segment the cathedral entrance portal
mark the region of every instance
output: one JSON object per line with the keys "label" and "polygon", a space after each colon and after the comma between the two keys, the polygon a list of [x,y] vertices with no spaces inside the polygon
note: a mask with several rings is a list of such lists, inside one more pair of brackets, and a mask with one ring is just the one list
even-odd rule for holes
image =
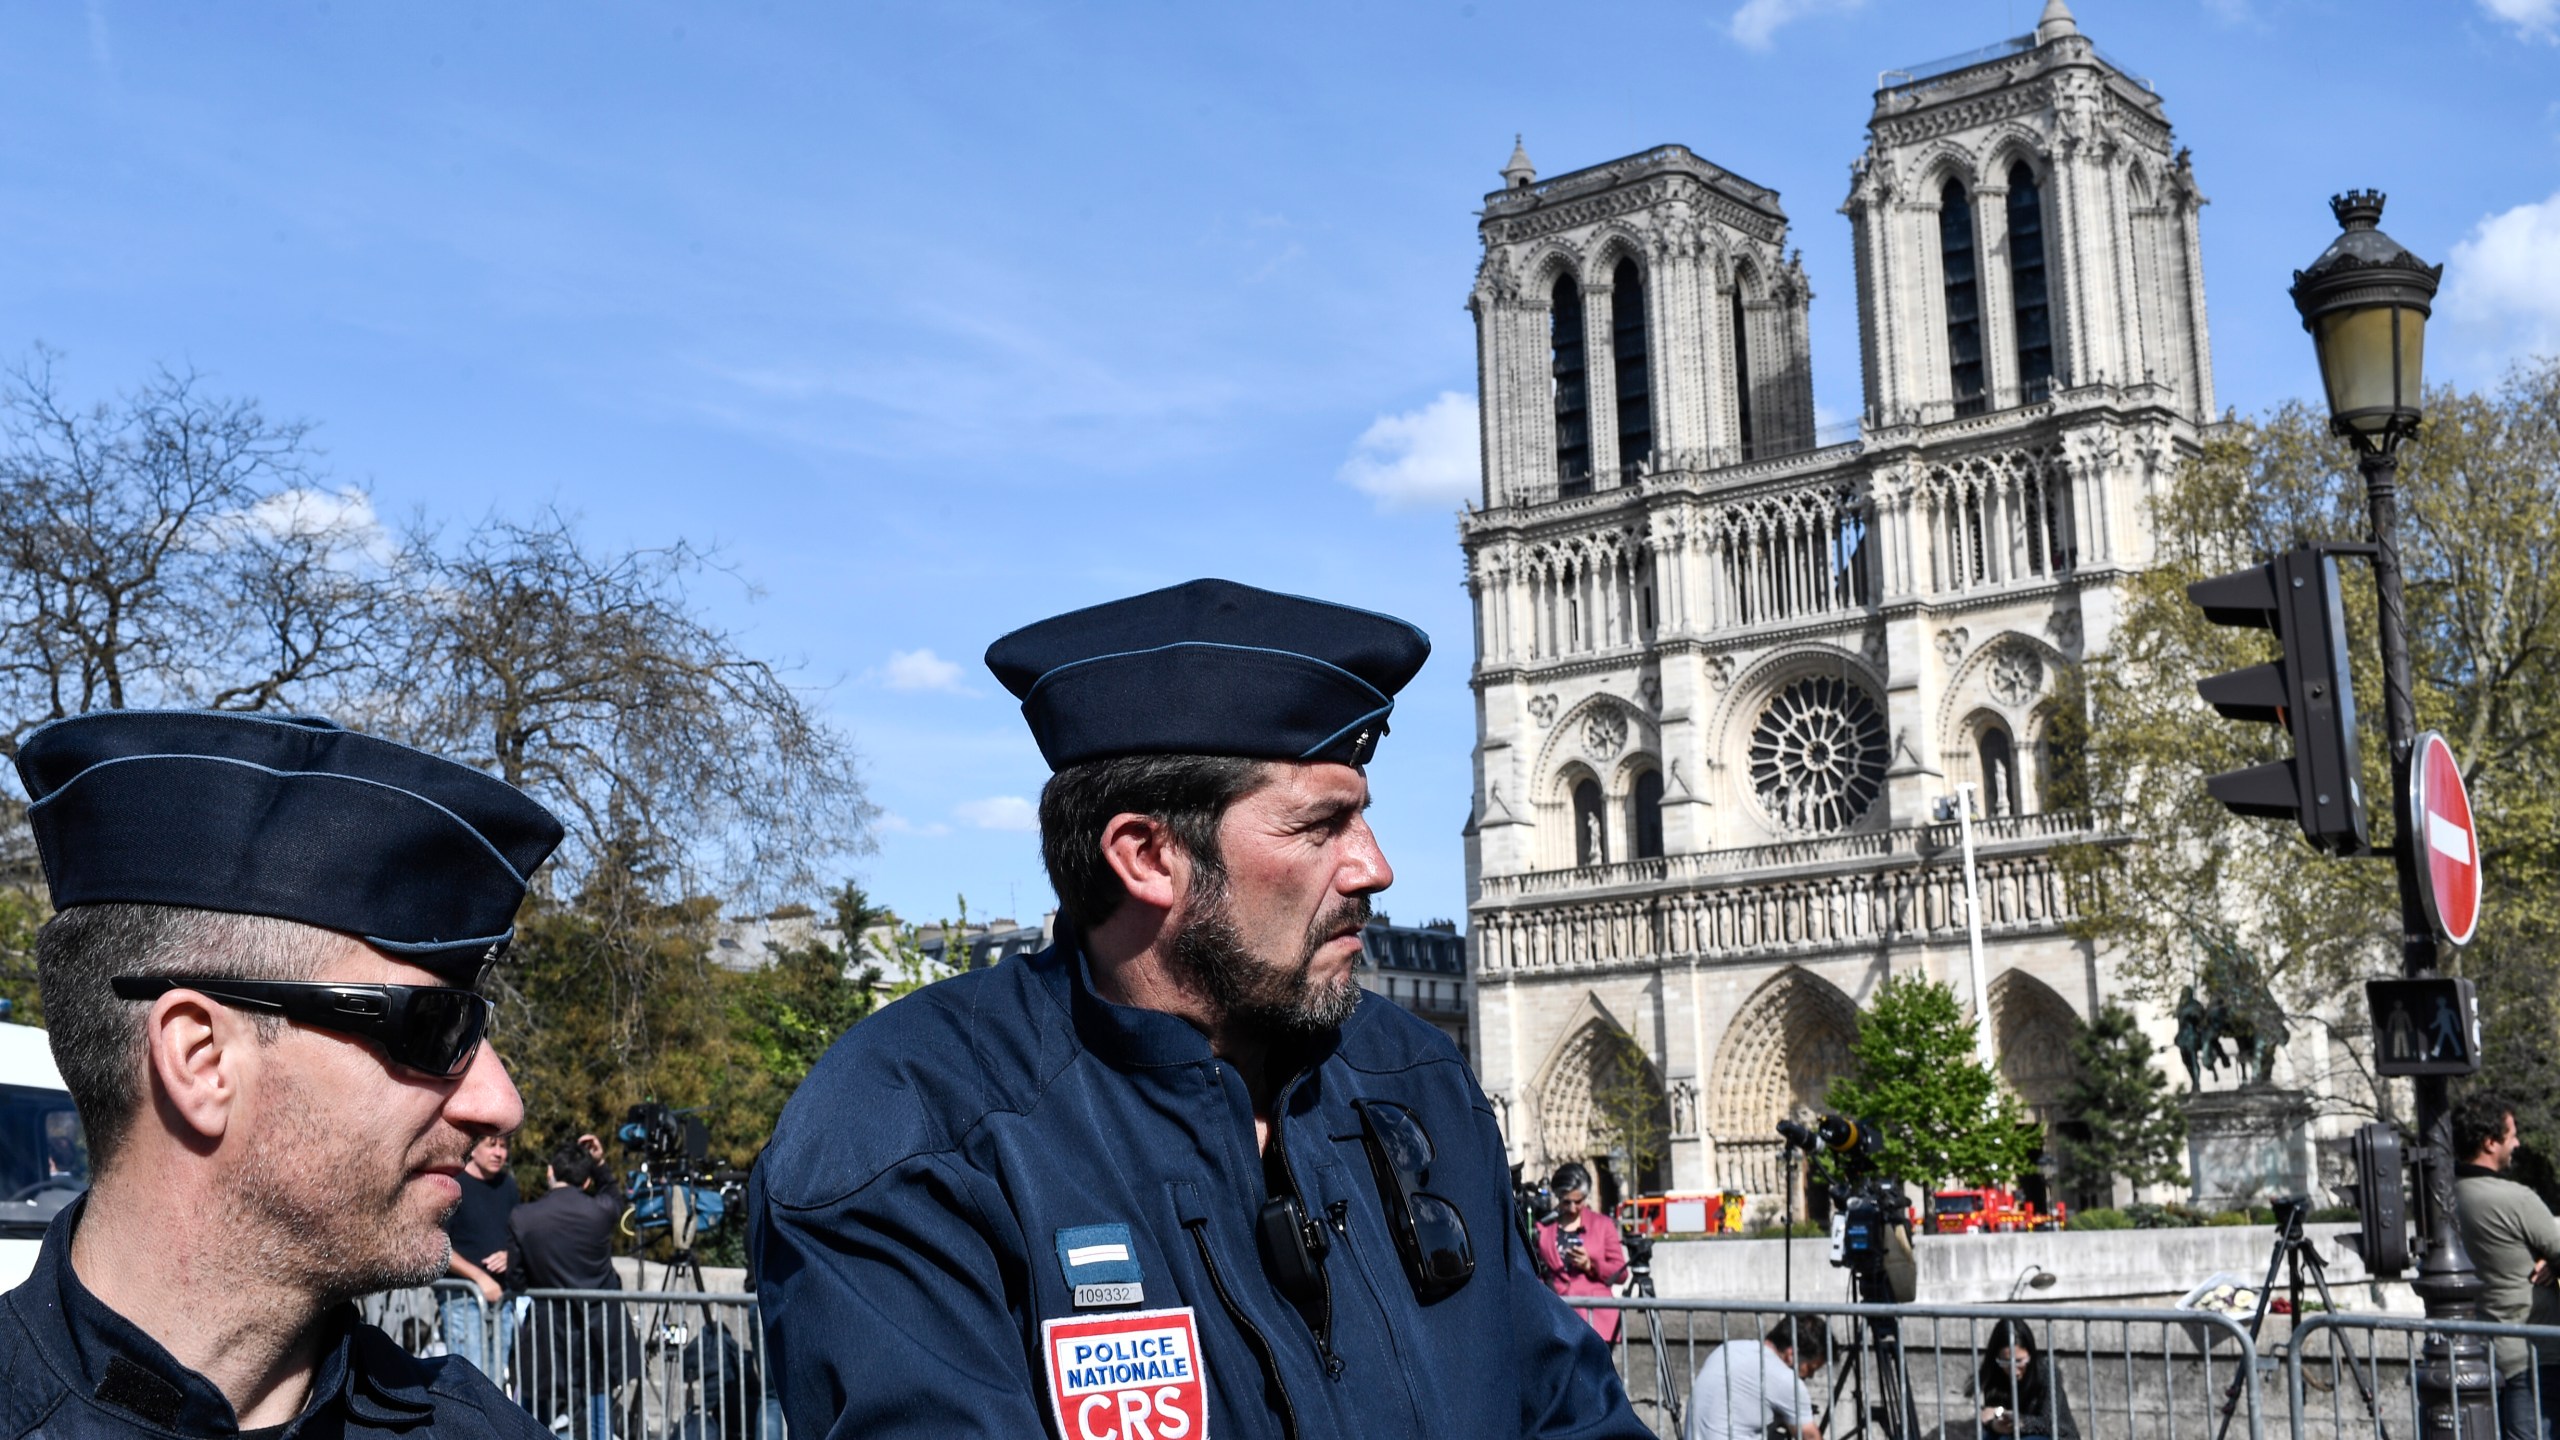
{"label": "cathedral entrance portal", "polygon": [[1710,1116],[1720,1188],[1744,1192],[1749,1214],[1775,1216],[1786,1198],[1781,1147],[1774,1128],[1781,1119],[1806,1117],[1821,1112],[1832,1079],[1850,1071],[1857,1024],[1856,1004],[1836,986],[1799,966],[1789,966],[1763,984],[1737,1012],[1717,1049]]}

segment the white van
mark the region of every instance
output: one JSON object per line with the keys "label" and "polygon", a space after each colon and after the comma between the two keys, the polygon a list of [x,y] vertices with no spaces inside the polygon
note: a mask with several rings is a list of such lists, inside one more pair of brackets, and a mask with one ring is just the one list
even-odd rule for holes
{"label": "white van", "polygon": [[30,1272],[49,1221],[87,1187],[89,1170],[80,1118],[55,1066],[44,1030],[0,1022],[0,1292],[17,1286]]}

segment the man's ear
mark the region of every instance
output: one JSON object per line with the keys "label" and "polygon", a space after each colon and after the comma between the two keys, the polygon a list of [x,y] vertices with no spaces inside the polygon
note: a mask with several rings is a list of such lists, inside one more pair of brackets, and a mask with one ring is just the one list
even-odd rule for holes
{"label": "man's ear", "polygon": [[245,1073],[255,1067],[256,1036],[249,1019],[192,991],[174,990],[156,1000],[144,1019],[145,1060],[154,1109],[183,1142],[195,1149],[209,1149],[223,1138],[240,1099]]}
{"label": "man's ear", "polygon": [[1189,858],[1164,822],[1133,812],[1113,816],[1099,838],[1103,855],[1132,901],[1169,913],[1177,907],[1188,888],[1191,870]]}

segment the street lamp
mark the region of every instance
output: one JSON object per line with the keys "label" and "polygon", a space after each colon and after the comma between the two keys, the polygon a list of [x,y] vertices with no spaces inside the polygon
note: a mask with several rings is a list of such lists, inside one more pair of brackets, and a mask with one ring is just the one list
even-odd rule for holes
{"label": "street lamp", "polygon": [[[2416,728],[2397,530],[2396,451],[2421,423],[2423,337],[2443,268],[2427,264],[2378,229],[2385,196],[2373,191],[2351,191],[2330,201],[2342,232],[2309,268],[2295,273],[2291,296],[2315,342],[2334,433],[2352,440],[2367,494],[2371,525],[2387,730],[2392,758],[2396,865],[2401,902],[2403,974],[2421,978],[2435,975],[2438,957],[2434,929],[2420,898],[2408,771]],[[2413,1285],[2431,1318],[2476,1319],[2485,1289],[2462,1241],[2455,1217],[2449,1083],[2442,1075],[2415,1078],[2425,1256]],[[2459,1431],[2490,1434],[2492,1377],[2485,1348],[2475,1336],[2430,1334],[2417,1378],[2429,1410],[2426,1433],[2457,1429],[2452,1410],[2460,1407]]]}
{"label": "street lamp", "polygon": [[1940,824],[1952,821],[1959,823],[1963,862],[1968,935],[1969,978],[1974,1006],[1977,1057],[1986,1069],[1997,1073],[1986,984],[1979,904],[1979,889],[1972,822],[1976,787],[1970,782],[1962,782],[1935,801],[1934,814]]}
{"label": "street lamp", "polygon": [[2291,295],[2316,346],[2335,433],[2356,438],[2360,449],[2388,453],[2420,422],[2423,334],[2443,267],[2429,266],[2377,228],[2386,197],[2375,191],[2355,191],[2333,198],[2330,204],[2343,232],[2308,269],[2296,272]]}

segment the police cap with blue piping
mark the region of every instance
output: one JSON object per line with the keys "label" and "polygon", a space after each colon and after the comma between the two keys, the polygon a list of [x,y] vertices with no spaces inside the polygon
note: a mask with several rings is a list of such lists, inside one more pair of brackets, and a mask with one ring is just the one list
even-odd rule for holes
{"label": "police cap with blue piping", "polygon": [[1377,613],[1213,579],[1202,579],[1042,620],[995,640],[984,657],[995,677],[1018,699],[1046,762],[1055,770],[1094,760],[1142,754],[1195,754],[1366,764],[1386,731],[1395,693],[1415,676],[1430,652],[1429,637],[1409,623]]}
{"label": "police cap with blue piping", "polygon": [[351,934],[388,953],[467,983],[508,944],[529,876],[563,838],[551,812],[514,787],[462,764],[312,717],[176,711],[103,711],[52,722],[27,736],[14,760],[31,802],[28,814],[55,908],[101,903],[148,903],[281,918]]}

